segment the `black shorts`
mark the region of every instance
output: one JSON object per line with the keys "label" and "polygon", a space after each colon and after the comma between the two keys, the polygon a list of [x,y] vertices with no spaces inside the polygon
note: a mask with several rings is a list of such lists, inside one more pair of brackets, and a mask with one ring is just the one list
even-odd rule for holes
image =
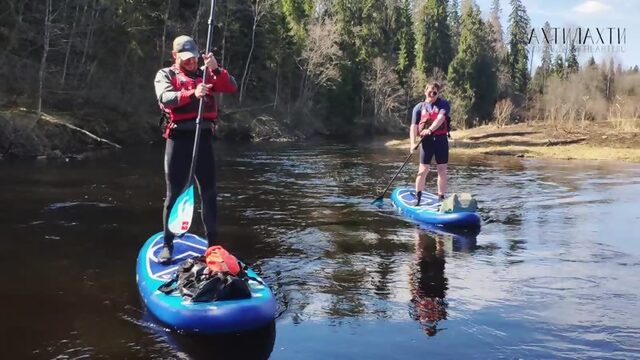
{"label": "black shorts", "polygon": [[422,145],[420,151],[420,163],[426,165],[430,164],[434,155],[437,164],[448,164],[448,159],[449,151],[447,135],[432,135],[427,137],[422,141]]}

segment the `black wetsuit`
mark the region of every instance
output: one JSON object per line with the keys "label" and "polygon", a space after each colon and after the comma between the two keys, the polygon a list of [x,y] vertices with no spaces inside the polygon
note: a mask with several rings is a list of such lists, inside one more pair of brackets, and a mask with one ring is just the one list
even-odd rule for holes
{"label": "black wetsuit", "polygon": [[[172,206],[184,189],[187,182],[192,159],[195,131],[172,131],[166,142],[165,157],[165,174],[167,186],[167,193],[163,212],[165,244],[171,245],[175,235],[168,230],[168,219]],[[195,172],[196,183],[202,200],[202,220],[205,228],[209,246],[215,244],[217,235],[217,199],[216,184],[215,161],[212,129],[203,129],[201,133]]]}

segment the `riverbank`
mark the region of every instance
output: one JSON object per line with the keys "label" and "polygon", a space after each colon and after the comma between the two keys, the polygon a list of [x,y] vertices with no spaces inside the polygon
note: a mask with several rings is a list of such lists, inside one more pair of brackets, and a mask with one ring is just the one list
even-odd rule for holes
{"label": "riverbank", "polygon": [[[158,124],[157,114],[125,115],[101,112],[97,114],[84,113],[80,114],[44,113],[39,118],[33,110],[20,108],[0,111],[0,157],[62,159],[90,157],[100,150],[112,150],[133,145],[162,141]],[[453,131],[450,146],[452,155],[491,155],[538,158],[597,160],[616,160],[640,163],[640,121],[630,120],[624,124],[607,121],[570,125],[566,124],[551,126],[538,122],[523,123],[502,127],[487,125],[465,130]],[[236,141],[287,141],[306,138],[323,133],[322,129],[310,128],[304,133],[294,130],[292,126],[276,119],[287,118],[287,114],[269,113],[250,108],[236,110],[222,113],[218,122],[217,136],[222,139]],[[397,148],[409,148],[408,139],[387,141],[386,146]],[[131,121],[121,121],[124,117]]]}
{"label": "riverbank", "polygon": [[[104,150],[116,150],[142,144],[149,144],[163,141],[159,124],[159,117],[158,113],[121,114],[102,110],[93,114],[87,111],[74,113],[44,112],[39,115],[33,110],[24,108],[0,109],[0,158],[73,159],[78,159],[92,156]],[[282,114],[275,111],[262,111],[264,106],[258,106],[228,111],[222,111],[217,122],[216,136],[221,139],[233,141],[288,141],[304,138],[310,134],[295,130],[294,126],[287,127],[277,119],[286,118],[286,114]],[[309,128],[310,131],[318,131],[318,128]]]}
{"label": "riverbank", "polygon": [[[588,123],[572,129],[552,127],[542,123],[531,122],[507,126],[501,128],[491,125],[452,132],[450,143],[451,154],[470,155],[492,155],[534,158],[573,159],[588,160],[616,160],[640,163],[640,131],[630,126],[628,130],[616,130],[611,122]],[[408,148],[409,144],[407,139],[387,141],[386,146],[397,148]]]}

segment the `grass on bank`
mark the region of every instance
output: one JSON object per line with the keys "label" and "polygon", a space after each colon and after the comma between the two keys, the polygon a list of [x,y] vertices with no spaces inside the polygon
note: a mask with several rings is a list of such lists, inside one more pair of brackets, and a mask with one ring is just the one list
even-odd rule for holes
{"label": "grass on bank", "polygon": [[[593,160],[616,160],[640,163],[640,119],[614,119],[597,123],[586,122],[582,127],[577,124],[560,124],[565,129],[556,129],[550,124],[538,122],[523,123],[501,127],[493,125],[486,125],[474,128],[454,131],[450,143],[450,150],[452,155],[496,155],[538,158]],[[408,149],[409,145],[407,138],[386,142],[388,147]]]}
{"label": "grass on bank", "polygon": [[501,155],[534,158],[573,159],[582,160],[616,160],[640,163],[640,149],[626,149],[620,148],[598,147],[589,145],[575,144],[561,146],[539,147],[505,146],[494,146],[474,148],[451,148],[451,153],[455,155]]}

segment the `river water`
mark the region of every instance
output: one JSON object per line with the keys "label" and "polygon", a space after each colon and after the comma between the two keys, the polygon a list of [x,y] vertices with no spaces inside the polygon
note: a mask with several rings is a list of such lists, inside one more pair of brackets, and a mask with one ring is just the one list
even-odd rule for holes
{"label": "river water", "polygon": [[[382,208],[370,204],[403,162],[406,152],[387,149],[380,142],[355,145],[321,143],[253,144],[221,144],[217,143],[220,243],[257,270],[277,294],[281,313],[273,325],[251,332],[200,339],[170,331],[147,314],[140,301],[135,278],[135,262],[139,248],[148,237],[160,230],[164,189],[161,148],[132,149],[92,159],[67,162],[0,162],[0,224],[3,236],[0,268],[3,274],[0,338],[2,359],[115,359],[268,358],[276,359],[561,358],[640,358],[640,234],[640,166],[622,163],[529,160],[501,157],[451,158],[450,186],[453,191],[476,194],[484,224],[479,232],[447,231],[415,224],[397,215],[387,197]],[[416,170],[416,163],[408,165],[396,184],[410,187]],[[192,231],[203,234],[199,218]],[[435,189],[435,176],[429,176],[428,188]]]}

